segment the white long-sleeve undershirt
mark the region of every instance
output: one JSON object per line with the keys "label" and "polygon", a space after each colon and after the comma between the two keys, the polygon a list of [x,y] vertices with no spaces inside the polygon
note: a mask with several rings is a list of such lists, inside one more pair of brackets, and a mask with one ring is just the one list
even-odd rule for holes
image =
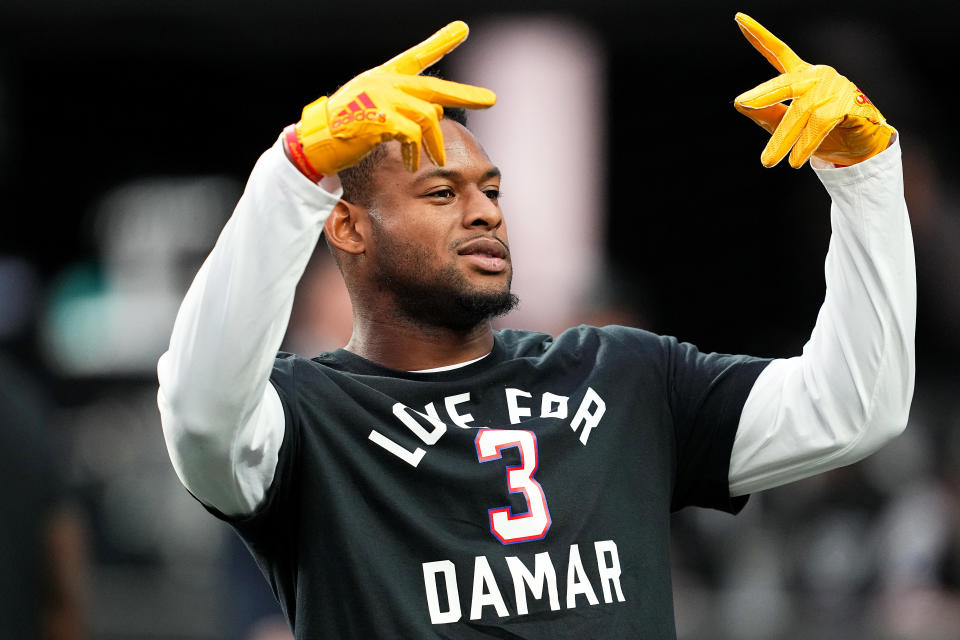
{"label": "white long-sleeve undershirt", "polygon": [[825,263],[826,293],[814,329],[800,357],[775,360],[761,373],[746,399],[731,455],[729,478],[731,495],[741,495],[777,486],[858,461],[873,452],[901,432],[906,425],[914,388],[915,365],[916,279],[912,236],[904,198],[900,148],[898,142],[881,154],[854,166],[837,169],[815,159],[811,162],[831,198],[831,239]]}
{"label": "white long-sleeve undershirt", "polygon": [[284,336],[296,288],[318,240],[326,217],[338,201],[341,192],[338,179],[325,179],[326,191],[303,176],[285,156],[279,139],[257,162],[235,210],[189,288],[175,322],[168,350],[158,362],[158,400],[165,440],[174,467],[184,486],[205,503],[233,516],[254,511],[273,479],[284,431],[284,417],[281,401],[269,379],[274,360]]}
{"label": "white long-sleeve undershirt", "polygon": [[[831,220],[833,231],[825,267],[827,291],[814,331],[801,356],[773,361],[760,375],[746,401],[734,443],[729,474],[731,494],[738,495],[769,488],[860,460],[903,429],[912,397],[914,369],[915,277],[911,234],[903,198],[899,142],[866,162],[843,169],[816,169],[832,198]],[[278,142],[259,159],[234,213],[188,291],[177,318],[168,350],[160,359],[158,400],[168,451],[181,481],[198,499],[228,515],[249,514],[259,505],[272,482],[285,429],[282,403],[268,377],[282,340],[297,284],[340,192],[336,178],[317,186],[302,176],[286,158]]]}

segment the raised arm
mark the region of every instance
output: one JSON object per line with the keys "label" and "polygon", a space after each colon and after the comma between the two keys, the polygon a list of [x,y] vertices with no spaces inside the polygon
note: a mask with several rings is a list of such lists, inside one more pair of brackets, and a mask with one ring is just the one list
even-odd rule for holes
{"label": "raised arm", "polygon": [[740,495],[777,486],[861,460],[900,433],[906,424],[913,393],[915,364],[916,283],[912,238],[904,198],[899,144],[895,132],[861,91],[832,68],[805,64],[787,46],[750,18],[739,13],[736,20],[747,39],[783,74],[738,97],[734,106],[773,134],[761,158],[764,166],[773,166],[789,152],[791,166],[800,167],[809,159],[831,196],[832,235],[825,265],[826,295],[811,336],[801,356],[773,361],[759,376],[744,405],[731,457],[729,476],[731,494]]}
{"label": "raised arm", "polygon": [[296,287],[319,237],[325,218],[337,202],[337,182],[331,182],[332,195],[304,177],[285,157],[279,141],[256,163],[241,200],[186,294],[175,323],[168,349],[158,363],[159,390],[158,403],[169,454],[182,483],[201,501],[231,515],[253,511],[272,480],[284,428],[284,415],[277,392],[268,382],[273,362],[284,335]]}
{"label": "raised arm", "polygon": [[421,142],[438,165],[444,161],[439,122],[443,106],[488,107],[496,101],[490,90],[417,75],[467,38],[467,26],[455,21],[413,48],[348,82],[330,97],[323,97],[304,108],[300,122],[287,128],[275,145],[260,158],[234,213],[188,291],[177,318],[168,351],[160,358],[158,403],[168,450],[180,480],[198,499],[228,515],[250,514],[260,503],[272,481],[285,428],[284,407],[268,378],[284,334],[297,285],[329,214],[339,203],[338,171],[357,163],[380,142],[396,139],[402,143],[411,170],[419,160]]}

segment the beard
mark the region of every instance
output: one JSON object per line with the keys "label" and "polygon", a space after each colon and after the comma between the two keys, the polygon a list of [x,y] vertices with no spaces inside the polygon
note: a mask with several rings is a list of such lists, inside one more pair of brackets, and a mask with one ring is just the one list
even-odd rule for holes
{"label": "beard", "polygon": [[429,255],[423,247],[398,242],[377,232],[378,264],[374,277],[379,290],[393,297],[399,311],[407,318],[420,326],[433,327],[465,331],[511,311],[519,304],[519,298],[510,291],[512,267],[505,287],[501,289],[485,289],[472,284],[452,263],[437,269],[436,258]]}

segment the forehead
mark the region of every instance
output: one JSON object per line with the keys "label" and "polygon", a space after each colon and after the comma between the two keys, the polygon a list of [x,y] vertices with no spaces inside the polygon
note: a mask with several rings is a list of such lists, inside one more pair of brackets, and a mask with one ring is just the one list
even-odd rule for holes
{"label": "forehead", "polygon": [[[445,169],[466,173],[475,172],[484,173],[493,168],[493,164],[482,147],[471,132],[454,120],[442,119],[440,123],[446,158]],[[392,181],[413,182],[424,173],[434,170],[436,166],[426,153],[425,146],[421,143],[421,154],[418,172],[411,173],[403,166],[400,142],[394,141],[386,142],[387,155],[378,165],[375,178],[378,186],[385,187]]]}

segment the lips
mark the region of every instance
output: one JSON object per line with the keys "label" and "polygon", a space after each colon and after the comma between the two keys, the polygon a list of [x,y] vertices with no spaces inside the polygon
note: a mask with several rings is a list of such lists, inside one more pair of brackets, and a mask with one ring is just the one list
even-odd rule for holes
{"label": "lips", "polygon": [[505,245],[498,240],[488,237],[482,237],[467,242],[458,248],[458,255],[465,257],[475,266],[484,272],[497,273],[506,270],[509,252]]}

